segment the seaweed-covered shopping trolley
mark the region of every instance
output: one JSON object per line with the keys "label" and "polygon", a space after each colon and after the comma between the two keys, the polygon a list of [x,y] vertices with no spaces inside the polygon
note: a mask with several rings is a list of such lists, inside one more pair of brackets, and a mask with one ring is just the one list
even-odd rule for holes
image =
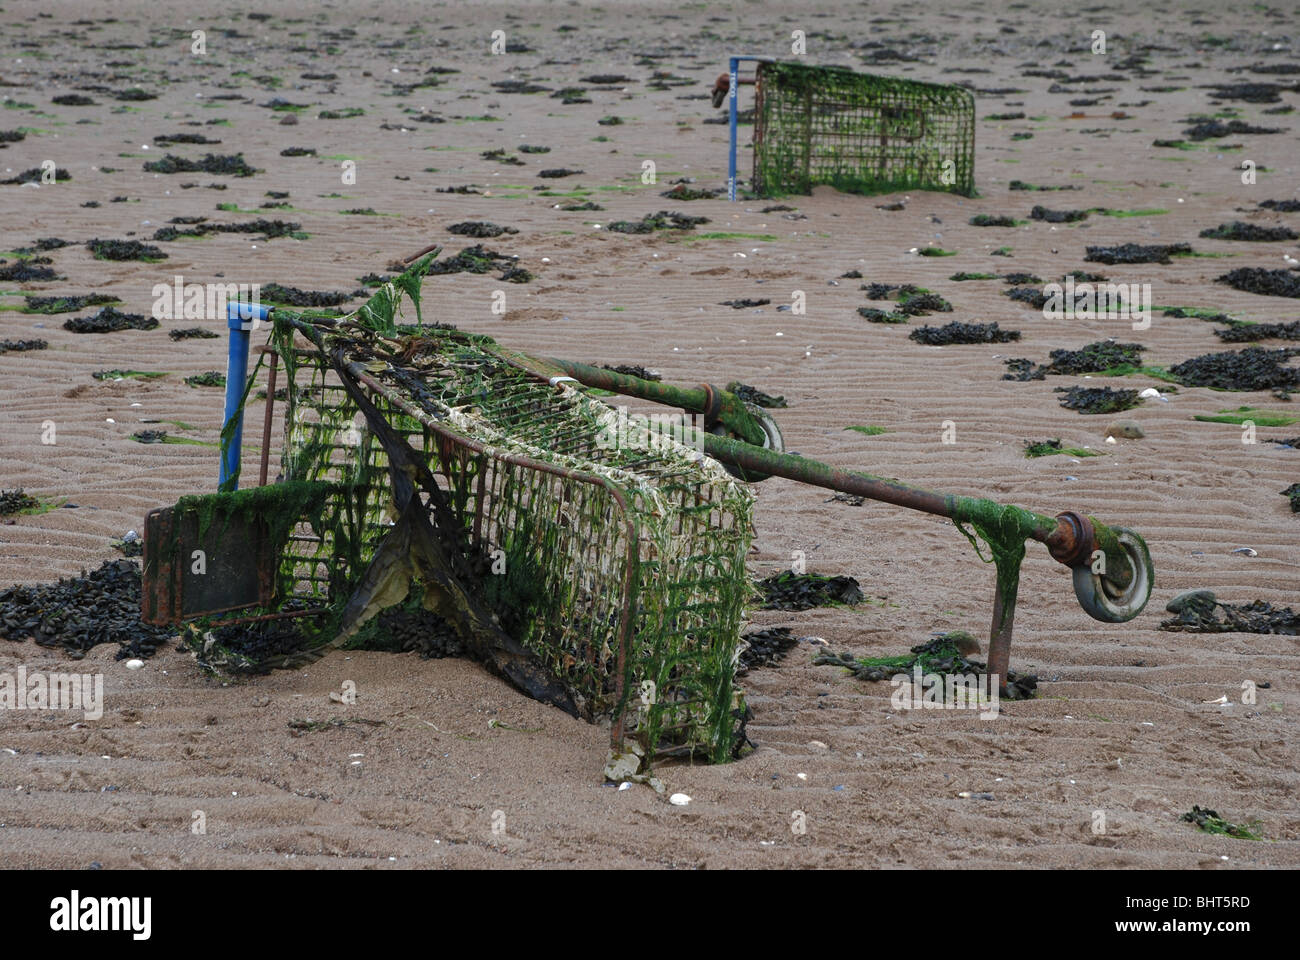
{"label": "seaweed-covered shopping trolley", "polygon": [[[189,622],[205,663],[234,670],[292,665],[381,628],[393,610],[411,613],[527,693],[591,721],[610,720],[613,750],[646,756],[691,753],[720,763],[737,755],[748,710],[735,679],[744,602],[751,591],[744,563],[751,539],[752,484],[773,475],[949,517],[969,539],[987,544],[998,572],[989,655],[990,684],[1007,676],[1019,571],[1027,539],[1043,542],[1053,557],[1073,569],[1076,596],[1089,615],[1108,622],[1128,621],[1143,609],[1153,584],[1149,554],[1138,534],[1074,513],[1046,516],[986,500],[935,493],[784,453],[781,433],[766,412],[715,386],[677,387],[575,362],[520,354],[484,337],[423,322],[420,284],[436,249],[347,316],[332,319],[231,303],[232,353],[220,493],[185,498],[146,517],[144,619],[152,624]],[[270,330],[257,365],[269,364],[259,486],[238,491],[241,412],[256,379],[237,363],[252,334]],[[286,405],[282,476],[267,485],[271,407],[281,395]],[[681,412],[641,418],[600,399],[612,393],[651,401]],[[255,627],[266,640],[255,656],[228,638]],[[397,322],[407,299],[415,309],[415,324]]]}

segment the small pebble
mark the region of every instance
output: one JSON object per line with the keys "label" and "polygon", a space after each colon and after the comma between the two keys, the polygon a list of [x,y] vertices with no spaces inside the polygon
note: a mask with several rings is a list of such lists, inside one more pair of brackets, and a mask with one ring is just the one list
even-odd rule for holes
{"label": "small pebble", "polygon": [[125,665],[128,670],[138,670],[144,668],[144,661],[140,659],[129,659]]}
{"label": "small pebble", "polygon": [[683,806],[687,805],[691,802],[691,798],[687,795],[682,793],[677,793],[670,796],[669,801],[672,805]]}

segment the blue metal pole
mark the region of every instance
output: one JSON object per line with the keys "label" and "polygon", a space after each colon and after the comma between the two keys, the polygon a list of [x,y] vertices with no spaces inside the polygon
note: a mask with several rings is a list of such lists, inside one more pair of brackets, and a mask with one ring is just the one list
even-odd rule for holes
{"label": "blue metal pole", "polygon": [[735,202],[736,198],[738,122],[738,111],[739,63],[740,57],[731,57],[729,68],[729,92],[728,96],[729,110],[729,124],[730,138],[729,161],[728,193],[730,202]]}
{"label": "blue metal pole", "polygon": [[[232,302],[227,304],[227,321],[230,334],[229,338],[223,430],[233,419],[237,419],[230,444],[222,455],[219,478],[220,488],[224,488],[227,482],[238,474],[240,466],[243,422],[240,407],[247,381],[251,329],[269,317],[270,308],[255,304]],[[237,479],[232,487],[237,487]]]}

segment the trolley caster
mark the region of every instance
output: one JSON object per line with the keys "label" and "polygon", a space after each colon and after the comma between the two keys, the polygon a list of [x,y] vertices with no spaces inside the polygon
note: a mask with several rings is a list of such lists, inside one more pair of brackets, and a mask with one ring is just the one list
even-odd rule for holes
{"label": "trolley caster", "polygon": [[1133,531],[1122,527],[1112,527],[1116,539],[1128,558],[1133,575],[1127,587],[1120,589],[1102,574],[1095,574],[1087,563],[1072,568],[1074,589],[1080,606],[1094,619],[1105,622],[1116,623],[1129,621],[1138,615],[1148,602],[1153,584],[1152,564],[1148,549],[1142,537]]}
{"label": "trolley caster", "polygon": [[[747,411],[763,432],[762,448],[781,454],[785,450],[783,436],[779,427],[774,418],[764,408],[749,402],[744,402]],[[767,479],[770,475],[747,470],[730,464],[723,463],[724,469],[732,475],[745,482],[754,483]],[[743,439],[727,429],[723,424],[717,423],[708,431],[714,435],[739,440]]]}

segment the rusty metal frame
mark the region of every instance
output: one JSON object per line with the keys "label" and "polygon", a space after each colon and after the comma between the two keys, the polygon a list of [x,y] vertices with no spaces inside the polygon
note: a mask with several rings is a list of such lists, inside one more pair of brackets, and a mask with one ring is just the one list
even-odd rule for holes
{"label": "rusty metal frame", "polygon": [[[142,567],[141,622],[153,625],[173,625],[198,616],[241,610],[253,605],[266,606],[274,599],[276,563],[273,547],[264,528],[260,528],[251,545],[257,576],[258,596],[253,603],[243,602],[197,612],[185,612],[184,571],[191,558],[176,548],[175,507],[153,509],[145,516]],[[174,551],[165,557],[164,550]]]}
{"label": "rusty metal frame", "polygon": [[[518,453],[500,449],[461,434],[438,420],[374,378],[356,361],[347,364],[347,373],[374,395],[382,396],[395,408],[417,420],[443,444],[462,448],[494,461],[601,487],[608,492],[622,513],[627,547],[623,576],[623,595],[620,621],[614,696],[617,704],[611,728],[611,747],[622,750],[627,702],[630,691],[626,683],[626,671],[630,656],[639,566],[639,525],[629,512],[625,491],[612,480],[598,475],[537,460]],[[475,530],[482,526],[483,498],[475,497]]]}

